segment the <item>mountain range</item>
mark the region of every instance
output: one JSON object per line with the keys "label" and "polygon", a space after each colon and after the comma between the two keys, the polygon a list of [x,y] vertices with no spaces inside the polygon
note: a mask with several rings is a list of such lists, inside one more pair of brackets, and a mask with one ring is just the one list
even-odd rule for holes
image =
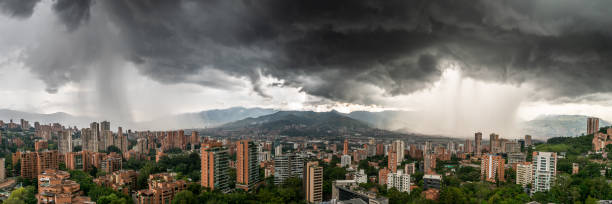
{"label": "mountain range", "polygon": [[3,120],[4,122],[8,122],[12,119],[16,123],[20,123],[20,119],[24,119],[30,121],[30,125],[34,125],[33,123],[36,121],[42,123],[40,124],[60,123],[64,125],[75,126],[75,125],[81,127],[88,126],[89,123],[95,120],[93,118],[80,116],[76,116],[63,112],[59,112],[48,114],[32,113],[28,112],[18,111],[7,109],[0,109],[0,120]]}
{"label": "mountain range", "polygon": [[[412,111],[385,111],[379,112],[357,111],[346,114],[335,111],[325,112],[301,111],[282,111],[273,109],[234,107],[234,108],[209,110],[191,113],[177,114],[153,120],[125,125],[137,129],[155,129],[153,127],[161,129],[213,128],[217,127],[226,129],[249,128],[260,128],[272,130],[291,125],[309,126],[319,130],[345,128],[375,128],[395,131],[404,130],[410,130],[410,122],[418,119]],[[577,136],[586,132],[586,120],[589,116],[579,115],[546,115],[520,123],[522,132],[543,139],[562,136]],[[56,122],[72,126],[85,127],[91,122],[97,120],[90,117],[76,116],[61,112],[46,114],[33,113],[4,109],[0,109],[0,120],[7,122],[11,119],[18,123],[21,118],[31,121],[38,121],[44,124]],[[600,119],[600,127],[611,126],[610,122]]]}
{"label": "mountain range", "polygon": [[255,117],[251,117],[233,122],[221,126],[219,127],[228,129],[235,128],[247,128],[251,127],[255,128],[274,129],[285,126],[292,126],[296,125],[301,126],[309,126],[321,129],[329,129],[346,128],[350,129],[361,128],[370,128],[370,126],[364,122],[357,120],[335,111],[327,112],[301,111],[279,111],[272,114]]}

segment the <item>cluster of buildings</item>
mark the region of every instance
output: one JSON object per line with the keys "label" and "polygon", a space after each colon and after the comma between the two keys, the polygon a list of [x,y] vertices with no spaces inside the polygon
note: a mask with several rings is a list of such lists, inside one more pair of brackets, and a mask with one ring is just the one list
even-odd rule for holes
{"label": "cluster of buildings", "polygon": [[[5,127],[8,129],[15,129],[28,130],[32,127],[31,126],[28,120],[21,119],[19,124],[15,123],[14,123],[12,119],[10,119],[9,123],[5,123],[4,121],[0,120],[0,127]],[[38,125],[38,121],[34,124]]]}
{"label": "cluster of buildings", "polygon": [[82,196],[82,192],[78,183],[74,181],[69,179],[71,175],[67,172],[53,169],[47,169],[38,174],[37,177],[38,192],[36,196],[38,203],[43,204],[88,204],[93,203],[89,197]]}
{"label": "cluster of buildings", "polygon": [[[18,151],[12,155],[13,165],[20,164],[21,168],[17,174],[25,178],[39,180],[39,198],[48,203],[85,203],[89,201],[80,194],[78,186],[66,176],[66,172],[59,171],[59,163],[64,163],[67,169],[87,171],[95,169],[108,173],[93,180],[98,185],[107,187],[133,196],[138,204],[163,203],[171,201],[178,192],[185,189],[190,182],[178,179],[171,173],[152,174],[148,179],[148,189],[137,189],[138,171],[123,170],[122,162],[129,159],[149,159],[153,150],[158,161],[169,150],[194,151],[200,153],[201,169],[200,185],[207,189],[228,193],[236,190],[253,191],[268,177],[274,177],[274,184],[280,185],[292,178],[302,178],[304,195],[309,203],[324,203],[323,190],[323,162],[330,164],[336,158],[340,159],[338,166],[348,170],[345,180],[332,181],[332,201],[336,203],[388,203],[388,199],[380,197],[370,189],[363,189],[358,184],[372,182],[409,193],[416,187],[413,174],[423,172],[423,194],[426,199],[436,200],[440,192],[442,177],[436,170],[444,167],[437,166],[438,161],[448,161],[454,158],[465,160],[480,161],[480,180],[493,183],[506,181],[505,171],[511,166],[516,170],[516,183],[530,188],[531,192],[549,191],[556,175],[557,154],[550,152],[533,152],[531,163],[526,161],[525,149],[533,144],[531,136],[526,135],[524,139],[516,140],[505,139],[494,133],[489,135],[489,144],[483,143],[482,132],[475,133],[473,140],[440,142],[418,142],[399,140],[389,140],[385,141],[362,137],[331,141],[324,141],[302,138],[280,139],[276,136],[272,138],[231,139],[214,140],[207,137],[200,137],[198,132],[172,131],[155,131],[124,132],[120,126],[115,133],[110,130],[110,122],[104,121],[79,130],[75,127],[66,128],[58,124],[41,125],[35,122],[36,137],[43,138],[35,142],[35,151]],[[606,133],[598,133],[598,120],[589,118],[589,134],[594,134],[593,145],[595,151],[600,151],[608,144],[612,144],[612,128]],[[358,164],[368,159],[368,165],[375,168],[377,175],[367,174]],[[21,124],[7,123],[8,128],[33,129],[23,119]],[[230,169],[236,169],[235,189],[230,188]],[[123,154],[100,152],[112,146],[119,148]],[[369,158],[387,158],[383,166],[380,161],[370,161]],[[50,140],[57,144],[57,150],[49,150]],[[0,168],[0,180],[4,180],[4,168]],[[129,149],[128,138],[137,142]],[[578,173],[579,166],[574,163],[573,172]],[[264,169],[264,177],[260,176],[259,169]],[[81,146],[82,150],[74,151],[76,146]],[[6,125],[0,120],[0,126]]]}
{"label": "cluster of buildings", "polygon": [[605,147],[610,144],[612,144],[612,128],[608,128],[605,133],[599,132],[599,119],[597,118],[592,118],[592,117],[587,119],[587,134],[593,134],[593,138],[592,142],[593,150],[594,152],[599,153],[604,152]]}
{"label": "cluster of buildings", "polygon": [[[525,187],[531,183],[531,192],[542,192],[550,190],[556,176],[557,168],[557,154],[552,152],[533,152],[533,158],[532,162],[523,162],[516,165],[516,184],[519,184]],[[578,171],[577,164],[574,164],[575,174]]]}
{"label": "cluster of buildings", "polygon": [[496,134],[490,134],[490,139],[488,148],[478,151],[482,140],[482,135],[480,132],[475,134],[475,150],[474,154],[481,162],[480,168],[481,174],[481,181],[496,183],[506,181],[505,172],[507,168],[512,167],[516,172],[516,183],[521,185],[526,188],[532,186],[528,189],[531,193],[548,191],[553,183],[557,171],[556,167],[557,163],[557,154],[553,152],[533,152],[532,158],[532,162],[527,162],[525,153],[521,151],[521,147],[531,148],[532,142],[530,135],[526,135],[524,140],[511,141],[501,138]]}
{"label": "cluster of buildings", "polygon": [[179,192],[187,189],[187,182],[183,180],[179,180],[175,179],[175,175],[168,173],[161,173],[157,174],[153,174],[149,175],[148,182],[148,188],[136,192],[137,197],[136,204],[159,204],[170,203],[173,199],[175,195]]}
{"label": "cluster of buildings", "polygon": [[121,192],[127,195],[136,190],[137,184],[137,180],[139,172],[132,170],[119,170],[94,179],[93,182],[100,186],[108,187],[113,189],[119,192]]}

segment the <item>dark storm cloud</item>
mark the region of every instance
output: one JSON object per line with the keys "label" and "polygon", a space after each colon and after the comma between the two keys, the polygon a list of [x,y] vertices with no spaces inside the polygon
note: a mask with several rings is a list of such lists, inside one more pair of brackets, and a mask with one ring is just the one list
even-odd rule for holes
{"label": "dark storm cloud", "polygon": [[[78,30],[80,24],[84,24],[93,10],[108,15],[109,21],[118,28],[122,44],[120,53],[137,65],[141,73],[164,83],[175,83],[183,81],[205,69],[218,69],[232,76],[247,77],[252,83],[255,91],[265,96],[260,79],[262,74],[284,79],[286,86],[303,87],[304,92],[338,101],[370,104],[376,102],[363,90],[370,86],[378,87],[388,95],[406,94],[429,87],[440,78],[445,63],[459,63],[465,75],[481,80],[519,84],[528,82],[545,91],[536,96],[550,99],[574,97],[592,93],[612,91],[612,10],[612,1],[596,1],[580,2],[565,0],[449,1],[411,1],[399,0],[377,1],[349,1],[223,0],[196,1],[184,0],[169,1],[157,0],[108,0],[104,1],[56,1],[52,7],[70,30]],[[4,11],[24,6],[4,5]]]}
{"label": "dark storm cloud", "polygon": [[31,16],[37,3],[40,1],[38,0],[0,0],[0,10],[5,13],[11,16],[22,18],[29,17]]}
{"label": "dark storm cloud", "polygon": [[79,26],[83,22],[89,19],[89,16],[91,0],[56,0],[56,2],[53,6],[54,10],[58,16],[58,18],[62,20],[65,24],[69,30],[73,30]]}

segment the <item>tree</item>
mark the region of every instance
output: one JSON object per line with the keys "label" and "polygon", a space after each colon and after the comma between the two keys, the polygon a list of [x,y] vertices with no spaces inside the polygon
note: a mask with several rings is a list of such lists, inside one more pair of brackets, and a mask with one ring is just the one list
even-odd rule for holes
{"label": "tree", "polygon": [[158,167],[155,162],[147,162],[139,171],[140,174],[138,175],[137,180],[137,189],[142,189],[146,188],[148,184],[147,183],[149,175],[157,173],[162,172],[161,168]]}
{"label": "tree", "polygon": [[609,153],[612,152],[612,144],[609,144],[605,146],[605,151]]}
{"label": "tree", "polygon": [[512,168],[505,169],[505,174],[506,180],[505,182],[513,184],[516,183],[516,170],[515,170],[511,167]]}
{"label": "tree", "polygon": [[573,181],[569,174],[564,173],[557,176],[553,185],[548,193],[550,198],[552,202],[559,203],[573,203],[580,200],[580,194],[576,188],[572,188],[571,185]]}
{"label": "tree", "polygon": [[479,181],[480,179],[480,172],[479,170],[475,168],[470,166],[466,166],[464,167],[460,166],[457,171],[457,177],[463,181]]}
{"label": "tree", "polygon": [[107,147],[106,151],[109,153],[114,152],[120,154],[122,153],[120,149],[121,148],[116,147],[118,146],[110,145],[112,146]]}
{"label": "tree", "polygon": [[68,170],[65,163],[59,163],[58,165],[60,170],[65,171],[67,171]]}
{"label": "tree", "polygon": [[187,190],[191,191],[194,195],[195,195],[199,194],[202,190],[202,186],[198,183],[191,183],[187,186]]}
{"label": "tree", "polygon": [[37,200],[35,196],[36,192],[36,189],[32,186],[28,186],[26,187],[21,187],[13,191],[7,200],[4,201],[4,203],[11,204],[36,204]]}
{"label": "tree", "polygon": [[593,198],[589,196],[585,201],[584,203],[587,204],[597,204],[598,199]]}
{"label": "tree", "polygon": [[188,190],[185,190],[181,191],[175,195],[172,201],[173,204],[185,204],[196,203],[196,198],[192,192]]}
{"label": "tree", "polygon": [[169,150],[164,151],[165,153],[174,154],[178,154],[182,152],[182,149],[178,148],[174,147],[176,148],[167,149]]}
{"label": "tree", "polygon": [[405,192],[401,192],[394,188],[390,188],[386,195],[389,199],[389,203],[392,204],[400,204],[409,203],[411,200],[410,194],[409,194]]}
{"label": "tree", "polygon": [[469,203],[467,198],[465,194],[460,188],[454,187],[448,187],[443,189],[440,193],[440,199],[439,203],[446,204],[446,203],[450,204]]}
{"label": "tree", "polygon": [[111,195],[102,196],[98,198],[97,203],[100,204],[129,204],[127,199],[126,198],[122,198],[113,193],[109,194]]}

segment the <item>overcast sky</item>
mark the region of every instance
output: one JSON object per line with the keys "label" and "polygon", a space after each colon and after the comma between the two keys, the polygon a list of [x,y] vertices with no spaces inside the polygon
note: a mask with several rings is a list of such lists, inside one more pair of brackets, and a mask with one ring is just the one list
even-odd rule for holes
{"label": "overcast sky", "polygon": [[524,0],[462,2],[458,1],[289,1],[279,0],[261,1],[235,0],[201,1],[178,0],[174,1],[70,0],[0,0],[0,108],[42,113],[65,112],[77,115],[97,116],[126,121],[145,121],[165,115],[236,106],[325,111],[335,109],[344,112],[359,110],[377,111],[391,109],[418,111],[425,122],[409,129],[425,133],[466,134],[478,131],[518,135],[516,123],[545,114],[576,114],[596,116],[612,122],[612,1]]}

